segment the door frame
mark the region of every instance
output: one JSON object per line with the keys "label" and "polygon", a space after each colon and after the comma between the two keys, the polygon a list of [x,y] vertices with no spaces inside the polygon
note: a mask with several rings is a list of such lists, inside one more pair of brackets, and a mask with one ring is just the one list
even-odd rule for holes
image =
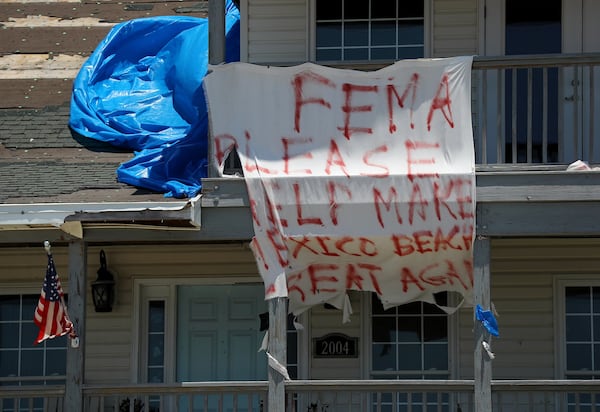
{"label": "door frame", "polygon": [[[148,310],[147,301],[152,300],[165,300],[165,337],[175,336],[176,330],[176,284],[160,279],[153,279],[133,278],[133,296],[132,342],[131,353],[138,355],[132,357],[131,374],[131,381],[135,383],[145,383],[147,360],[147,328]],[[176,358],[175,347],[175,339],[165,339],[165,358],[164,383],[173,383],[175,378],[175,362]]]}
{"label": "door frame", "polygon": [[[599,46],[587,41],[592,40],[594,31],[587,32],[582,28],[585,22],[584,9],[589,8],[594,0],[562,0],[561,25],[562,30],[561,37],[561,47],[562,53],[575,53],[592,52],[594,48],[599,52]],[[501,56],[505,55],[505,27],[506,17],[505,10],[506,0],[479,0],[479,6],[483,11],[479,16],[480,20],[479,24],[482,49],[482,55],[489,56]],[[576,28],[580,29],[578,35],[574,35],[577,31]],[[590,25],[589,29],[592,30],[595,28]],[[600,29],[594,30],[600,33]],[[597,39],[595,43],[600,43]]]}
{"label": "door frame", "polygon": [[[600,145],[591,145],[590,120],[600,116],[600,99],[593,101],[594,105],[590,105],[590,99],[600,93],[600,70],[595,69],[593,75],[588,68],[575,69],[567,67],[559,69],[558,101],[562,103],[559,106],[558,144],[561,157],[557,160],[562,163],[569,163],[582,158],[600,161]],[[596,0],[561,0],[561,54],[573,54],[593,52],[600,52],[600,27],[594,19],[600,14],[600,3]],[[505,56],[505,10],[506,0],[479,0],[479,6],[483,11],[479,16],[481,54],[487,56]],[[480,100],[479,111],[486,116],[488,126],[487,130],[488,142],[495,142],[497,131],[491,127],[497,115],[497,108]],[[495,85],[499,75],[490,72],[487,76],[488,82],[488,102],[499,101],[504,108],[504,96],[498,96]],[[488,148],[487,157],[493,161],[496,157],[495,148]],[[589,92],[590,81],[594,81],[595,94]],[[483,125],[481,118],[479,122],[480,130]],[[597,138],[599,130],[593,131]],[[593,106],[594,114],[588,111]],[[504,134],[504,123],[500,132]],[[484,80],[481,75],[480,84]]]}

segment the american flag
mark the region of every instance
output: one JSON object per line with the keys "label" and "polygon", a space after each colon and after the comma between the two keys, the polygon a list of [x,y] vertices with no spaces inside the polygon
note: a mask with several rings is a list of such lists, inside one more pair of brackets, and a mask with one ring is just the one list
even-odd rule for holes
{"label": "american flag", "polygon": [[62,336],[68,333],[73,333],[73,325],[68,316],[63,296],[64,295],[59,278],[56,272],[55,265],[51,254],[48,252],[48,263],[44,282],[36,310],[34,316],[34,323],[38,326],[40,330],[37,338],[34,344],[39,344],[45,340],[57,337]]}

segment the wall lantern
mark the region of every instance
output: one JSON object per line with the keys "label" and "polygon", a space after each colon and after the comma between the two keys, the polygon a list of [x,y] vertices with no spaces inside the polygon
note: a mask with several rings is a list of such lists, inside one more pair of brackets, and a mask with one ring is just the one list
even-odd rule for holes
{"label": "wall lantern", "polygon": [[100,250],[100,268],[97,273],[98,277],[91,285],[93,302],[96,312],[111,312],[114,299],[114,293],[115,281],[113,275],[108,270],[106,264],[106,258],[104,250]]}

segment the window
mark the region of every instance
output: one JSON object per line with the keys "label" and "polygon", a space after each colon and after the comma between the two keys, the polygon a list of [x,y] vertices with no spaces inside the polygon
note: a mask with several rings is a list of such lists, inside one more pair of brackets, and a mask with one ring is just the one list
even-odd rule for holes
{"label": "window", "polygon": [[[60,384],[64,383],[66,367],[67,336],[47,340],[38,345],[33,344],[39,331],[37,326],[33,323],[34,312],[39,300],[39,295],[16,295],[0,295],[0,386],[13,386],[53,384]],[[20,410],[12,399],[0,400],[0,412],[10,412]],[[33,403],[33,411],[42,411],[43,398],[34,398]],[[29,408],[29,400],[24,398],[22,408]]]}
{"label": "window", "polygon": [[[448,315],[436,306],[422,302],[415,302],[385,310],[377,297],[372,294],[371,313],[371,378],[376,379],[449,379]],[[424,410],[431,408],[435,410],[449,410],[449,394],[443,394],[440,399],[436,394],[410,394],[401,394],[397,394],[398,409],[393,409],[401,411],[409,409]],[[440,305],[447,305],[447,297],[444,292],[435,296]],[[381,399],[384,407],[390,407],[392,399],[391,393]]]}
{"label": "window", "polygon": [[565,378],[588,379],[595,379],[600,378],[600,286],[571,286],[565,288],[565,351],[566,355],[565,370]]}
{"label": "window", "polygon": [[[152,383],[163,383],[165,375],[165,334],[166,330],[165,315],[165,300],[151,300],[148,302],[147,349],[147,382]],[[160,397],[149,397],[149,412],[159,411],[160,403]]]}
{"label": "window", "polygon": [[399,0],[392,1],[362,0],[316,0],[316,61],[397,60],[407,58],[418,58],[424,56],[424,0],[405,1]]}
{"label": "window", "polygon": [[295,316],[291,314],[288,315],[287,332],[287,367],[289,376],[293,379],[298,379],[298,369],[299,365],[298,356],[298,331],[294,323],[295,321]]}
{"label": "window", "polygon": [[443,379],[448,377],[448,315],[436,306],[422,302],[416,302],[384,310],[380,301],[375,296],[372,300],[372,378],[399,379],[438,378]]}
{"label": "window", "polygon": [[[564,290],[564,339],[565,367],[564,374],[566,379],[600,379],[600,286],[566,286]],[[600,407],[600,397],[587,393],[569,393],[567,397],[568,410],[589,410]]]}
{"label": "window", "polygon": [[[139,329],[138,341],[134,344],[141,349],[138,354],[135,379],[141,383],[161,384],[173,382],[173,347],[175,340],[173,321],[171,318],[173,313],[173,288],[160,282],[142,282],[138,280],[135,288],[139,296],[139,310],[135,311],[136,318],[134,322]],[[133,399],[134,404],[138,402],[144,403],[144,411],[153,412],[175,409],[175,397],[159,395],[151,395],[151,396]],[[130,400],[126,399],[119,405],[123,408],[129,404]]]}

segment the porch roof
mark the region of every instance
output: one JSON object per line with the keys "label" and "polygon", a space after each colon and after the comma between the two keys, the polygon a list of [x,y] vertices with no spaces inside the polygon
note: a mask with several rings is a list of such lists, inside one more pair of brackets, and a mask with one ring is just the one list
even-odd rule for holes
{"label": "porch roof", "polygon": [[[596,236],[600,233],[600,222],[597,218],[600,205],[600,175],[596,172],[569,172],[557,170],[533,171],[493,172],[477,171],[477,203],[476,234],[493,237],[563,237]],[[138,210],[109,210],[110,204],[103,205],[108,209],[101,213],[93,208],[103,204],[88,205],[87,212],[72,215],[66,221],[80,221],[85,229],[85,240],[89,242],[199,242],[248,241],[253,235],[252,219],[244,179],[212,178],[203,180],[203,192],[194,207],[183,206],[183,202],[167,202],[168,205],[177,205],[181,208],[154,212],[150,209]],[[58,227],[32,225],[5,227],[0,226],[0,244],[17,243],[36,243],[42,238],[57,242],[65,241],[65,232]],[[162,230],[154,230],[149,234],[148,227],[134,222],[144,214],[153,215],[177,216],[180,220],[194,215],[200,225],[199,230],[178,230],[174,227],[166,227]],[[23,207],[30,211],[43,208],[44,204],[10,205],[0,205],[0,212],[11,208],[18,213],[17,207]],[[125,204],[134,208],[135,202]],[[110,222],[106,216],[114,216]]]}

